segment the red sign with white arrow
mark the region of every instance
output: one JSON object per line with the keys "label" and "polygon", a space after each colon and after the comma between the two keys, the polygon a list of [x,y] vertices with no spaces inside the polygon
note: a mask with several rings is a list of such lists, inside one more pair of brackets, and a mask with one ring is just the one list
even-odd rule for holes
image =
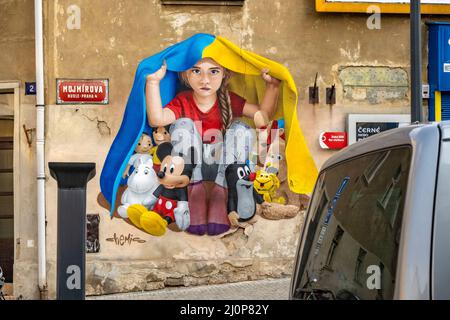
{"label": "red sign with white arrow", "polygon": [[345,132],[322,132],[320,135],[319,141],[321,148],[326,149],[340,149],[345,148],[348,144],[347,137],[347,133]]}

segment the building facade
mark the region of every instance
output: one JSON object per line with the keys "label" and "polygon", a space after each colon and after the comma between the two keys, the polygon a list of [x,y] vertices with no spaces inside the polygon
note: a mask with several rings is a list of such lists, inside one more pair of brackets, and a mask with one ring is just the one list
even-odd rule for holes
{"label": "building facade", "polygon": [[[169,286],[187,286],[289,276],[303,220],[302,212],[289,219],[259,219],[251,230],[241,230],[229,235],[212,237],[170,233],[163,238],[152,237],[119,219],[110,219],[108,210],[98,204],[100,173],[110,147],[120,127],[137,66],[144,59],[199,32],[223,36],[243,48],[278,62],[287,67],[294,78],[299,97],[297,109],[300,125],[317,168],[336,151],[321,149],[318,138],[322,132],[345,132],[347,114],[406,114],[410,112],[410,31],[409,16],[404,14],[350,13],[318,12],[314,0],[267,0],[217,1],[220,5],[192,4],[199,1],[172,1],[172,5],[160,0],[44,0],[45,157],[46,169],[46,239],[48,296],[54,299],[56,292],[57,206],[57,184],[48,171],[48,162],[95,162],[97,173],[87,186],[87,213],[93,215],[98,223],[98,252],[87,254],[86,293],[91,295],[157,289]],[[0,132],[2,175],[1,231],[2,249],[13,261],[14,296],[30,299],[39,298],[38,275],[36,184],[36,95],[26,94],[25,82],[35,82],[34,2],[30,0],[5,0],[0,5]],[[57,79],[108,79],[109,100],[107,104],[57,104]],[[423,82],[427,83],[427,27],[422,25]],[[318,103],[311,103],[310,89],[316,83],[318,89]],[[444,21],[450,17],[443,15],[426,15],[423,20]]]}

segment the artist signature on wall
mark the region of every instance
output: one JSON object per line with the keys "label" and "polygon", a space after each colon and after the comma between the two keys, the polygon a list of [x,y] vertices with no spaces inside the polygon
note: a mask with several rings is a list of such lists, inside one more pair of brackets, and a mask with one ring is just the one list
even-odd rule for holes
{"label": "artist signature on wall", "polygon": [[115,232],[113,236],[114,237],[108,238],[105,240],[109,242],[114,242],[115,244],[119,246],[123,246],[126,244],[130,245],[134,242],[140,243],[144,243],[147,241],[137,237],[130,233],[127,235],[122,235],[124,234],[118,235]]}

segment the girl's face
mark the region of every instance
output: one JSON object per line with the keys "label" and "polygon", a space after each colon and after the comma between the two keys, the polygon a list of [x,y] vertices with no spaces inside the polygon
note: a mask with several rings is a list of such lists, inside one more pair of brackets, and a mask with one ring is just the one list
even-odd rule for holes
{"label": "girl's face", "polygon": [[218,64],[213,60],[209,58],[205,58],[196,63],[191,69],[187,70],[186,75],[187,80],[190,86],[193,90],[195,94],[204,97],[215,95],[221,85],[222,81],[224,77],[224,69]]}

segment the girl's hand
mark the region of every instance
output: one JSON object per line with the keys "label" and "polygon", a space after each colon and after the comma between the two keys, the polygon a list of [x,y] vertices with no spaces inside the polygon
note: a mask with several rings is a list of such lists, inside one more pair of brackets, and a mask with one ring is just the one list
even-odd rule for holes
{"label": "girl's hand", "polygon": [[269,69],[263,69],[261,70],[262,74],[262,77],[266,83],[267,84],[273,85],[275,86],[279,86],[281,82],[282,81],[278,79],[269,75],[269,73],[268,75]]}
{"label": "girl's hand", "polygon": [[153,73],[148,75],[146,79],[147,79],[147,83],[151,82],[155,83],[159,83],[164,77],[166,73],[167,67],[166,61],[164,59],[163,64],[160,69]]}

